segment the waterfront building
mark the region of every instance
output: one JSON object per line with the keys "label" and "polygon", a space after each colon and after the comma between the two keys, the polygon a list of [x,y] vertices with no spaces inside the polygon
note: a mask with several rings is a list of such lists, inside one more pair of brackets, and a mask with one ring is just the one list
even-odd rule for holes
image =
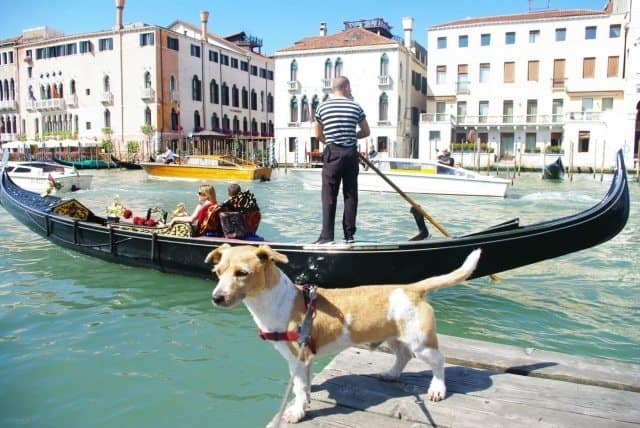
{"label": "waterfront building", "polygon": [[326,23],[320,23],[320,35],[306,37],[285,48],[280,49],[274,54],[275,64],[275,90],[277,95],[275,109],[276,158],[281,162],[294,163],[318,160],[323,148],[313,135],[312,123],[317,105],[331,95],[332,81],[337,76],[343,75],[349,78],[354,98],[364,108],[371,131],[370,138],[360,142],[360,151],[366,152],[371,144],[385,156],[417,156],[419,115],[425,111],[427,88],[426,50],[413,39],[413,18],[403,18],[404,39],[394,36],[391,32],[392,27],[382,18],[373,19],[345,22],[344,30],[330,35]]}
{"label": "waterfront building", "polygon": [[638,155],[640,96],[640,56],[639,7],[631,8],[631,0],[609,0],[603,10],[545,10],[513,15],[467,18],[430,27],[427,32],[429,52],[428,77],[429,90],[425,113],[420,120],[420,157],[433,158],[439,150],[460,142],[473,141],[488,145],[498,160],[529,157],[522,162],[533,166],[541,162],[541,152],[545,150],[564,153],[565,163],[583,167],[613,167],[616,149],[623,148],[629,166]]}
{"label": "waterfront building", "polygon": [[[209,12],[200,12],[200,27],[181,21],[176,21],[167,27],[142,23],[122,24],[124,0],[116,0],[116,25],[111,29],[81,34],[67,35],[47,27],[25,30],[21,36],[0,42],[0,108],[3,141],[19,137],[31,140],[71,138],[80,140],[111,141],[116,152],[126,151],[129,142],[136,142],[142,154],[151,154],[170,146],[175,150],[187,150],[187,140],[202,144],[218,139],[268,137],[273,134],[273,60],[260,52],[262,41],[243,32],[224,38],[207,31]],[[7,57],[7,68],[1,60]]]}

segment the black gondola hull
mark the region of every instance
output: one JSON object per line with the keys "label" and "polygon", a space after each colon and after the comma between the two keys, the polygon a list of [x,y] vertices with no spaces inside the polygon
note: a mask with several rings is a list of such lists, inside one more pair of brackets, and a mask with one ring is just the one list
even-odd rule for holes
{"label": "black gondola hull", "polygon": [[[451,238],[433,238],[423,241],[321,246],[317,245],[271,242],[266,243],[289,258],[289,262],[280,267],[297,283],[313,283],[326,287],[348,287],[366,284],[405,283],[448,272],[458,267],[473,249],[482,248],[483,252],[478,266],[472,277],[485,276],[549,259],[597,245],[614,237],[625,226],[629,213],[629,197],[626,173],[621,153],[619,153],[617,168],[607,195],[593,207],[574,215],[521,227],[516,222],[508,223],[477,233]],[[0,201],[6,210],[34,232],[61,246],[110,261],[185,275],[211,278],[211,266],[203,263],[207,253],[225,243],[236,245],[247,244],[251,242],[213,238],[185,238],[134,231],[110,227],[103,218],[93,222],[76,220],[50,212],[50,207],[61,200],[55,197],[44,197],[21,189],[12,182],[7,174],[3,174],[0,192]]]}

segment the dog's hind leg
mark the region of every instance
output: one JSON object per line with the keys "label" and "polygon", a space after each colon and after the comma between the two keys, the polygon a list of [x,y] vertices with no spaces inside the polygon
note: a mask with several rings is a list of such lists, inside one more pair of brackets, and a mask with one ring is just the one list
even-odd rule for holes
{"label": "dog's hind leg", "polygon": [[424,347],[414,351],[417,358],[431,365],[433,376],[427,394],[429,400],[434,401],[439,401],[445,398],[446,394],[446,388],[444,374],[444,356],[435,348]]}
{"label": "dog's hind leg", "polygon": [[377,375],[380,379],[387,380],[395,380],[399,378],[404,368],[412,357],[412,353],[408,347],[402,342],[396,339],[391,339],[386,342],[395,355],[395,360],[393,366],[388,370]]}

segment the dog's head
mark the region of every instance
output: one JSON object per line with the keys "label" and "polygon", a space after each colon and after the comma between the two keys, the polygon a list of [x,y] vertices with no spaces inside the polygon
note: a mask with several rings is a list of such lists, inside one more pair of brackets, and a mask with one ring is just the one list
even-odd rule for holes
{"label": "dog's head", "polygon": [[288,263],[286,256],[275,251],[266,245],[258,246],[231,246],[224,244],[210,252],[205,259],[205,264],[213,261],[215,265],[212,271],[218,278],[218,283],[212,293],[212,301],[216,306],[231,307],[235,305],[246,297],[256,295],[263,290],[273,287],[280,279],[281,272],[274,264],[279,263]]}

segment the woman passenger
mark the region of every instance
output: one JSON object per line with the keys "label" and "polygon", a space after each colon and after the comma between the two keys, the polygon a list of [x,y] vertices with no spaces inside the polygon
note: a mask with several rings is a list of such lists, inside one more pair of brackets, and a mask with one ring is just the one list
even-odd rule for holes
{"label": "woman passenger", "polygon": [[221,208],[217,202],[215,188],[209,185],[200,185],[198,192],[198,203],[191,216],[179,216],[172,218],[168,226],[172,226],[177,222],[187,222],[192,224],[195,236],[207,235],[208,236],[220,236],[221,232],[219,217],[219,212]]}

